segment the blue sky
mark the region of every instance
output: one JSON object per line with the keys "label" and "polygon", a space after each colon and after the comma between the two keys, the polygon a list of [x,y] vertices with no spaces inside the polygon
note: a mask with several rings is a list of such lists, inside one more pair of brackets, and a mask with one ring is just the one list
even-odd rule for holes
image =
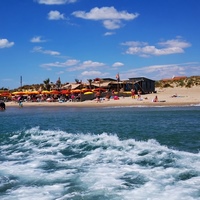
{"label": "blue sky", "polygon": [[55,83],[59,76],[62,83],[71,82],[77,79],[87,82],[87,79],[102,78],[115,78],[118,72],[122,81],[129,78],[143,76],[155,80],[159,80],[163,78],[169,78],[173,76],[185,76],[200,75],[200,0],[79,0],[0,0],[0,88],[5,87],[11,89],[20,87],[20,76],[22,76],[23,85],[41,83],[48,78]]}

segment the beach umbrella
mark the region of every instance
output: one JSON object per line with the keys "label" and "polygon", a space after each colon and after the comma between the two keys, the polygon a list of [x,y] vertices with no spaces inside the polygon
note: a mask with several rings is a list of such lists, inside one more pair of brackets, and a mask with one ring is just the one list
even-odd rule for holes
{"label": "beach umbrella", "polygon": [[91,92],[93,90],[86,88],[84,88],[82,89],[81,90],[82,93],[88,92]]}
{"label": "beach umbrella", "polygon": [[50,91],[44,90],[40,93],[45,94],[50,94]]}
{"label": "beach umbrella", "polygon": [[27,94],[30,95],[36,95],[41,94],[37,91],[28,91]]}
{"label": "beach umbrella", "polygon": [[69,90],[63,90],[62,89],[61,94],[70,94],[72,92]]}
{"label": "beach umbrella", "polygon": [[11,96],[11,93],[7,92],[2,92],[4,93],[0,93],[0,96],[5,97]]}
{"label": "beach umbrella", "polygon": [[52,90],[51,92],[50,90],[50,94],[60,94],[60,91],[56,90]]}
{"label": "beach umbrella", "polygon": [[70,91],[73,93],[81,93],[81,90],[79,89],[75,89]]}
{"label": "beach umbrella", "polygon": [[12,95],[18,95],[16,96],[21,95],[19,96],[27,94],[26,92],[18,91],[14,92],[13,91]]}
{"label": "beach umbrella", "polygon": [[95,92],[101,92],[99,91],[104,92],[107,90],[103,88],[97,88],[92,90]]}
{"label": "beach umbrella", "polygon": [[93,92],[85,92],[84,95],[94,94],[93,93]]}

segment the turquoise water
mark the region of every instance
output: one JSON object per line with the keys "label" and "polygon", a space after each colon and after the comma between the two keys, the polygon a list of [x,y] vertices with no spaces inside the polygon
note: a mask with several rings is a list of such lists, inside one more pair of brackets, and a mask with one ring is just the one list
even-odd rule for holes
{"label": "turquoise water", "polygon": [[55,200],[94,200],[163,200],[167,199],[174,200],[187,200],[200,199],[200,106],[189,106],[187,107],[123,107],[101,108],[79,108],[57,107],[10,107],[5,111],[0,113],[0,180],[0,199],[7,200],[33,200],[38,199]]}

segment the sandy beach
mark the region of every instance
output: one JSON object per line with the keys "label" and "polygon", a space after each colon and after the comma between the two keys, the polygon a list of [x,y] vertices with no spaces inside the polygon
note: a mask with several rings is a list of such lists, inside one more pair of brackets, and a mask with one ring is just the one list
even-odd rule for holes
{"label": "sandy beach", "polygon": [[[99,103],[98,104],[95,100],[89,101],[91,100],[80,102],[65,102],[61,103],[57,102],[23,102],[23,106],[56,106],[77,107],[102,107],[123,106],[177,106],[192,105],[196,105],[200,104],[200,86],[194,86],[191,88],[180,87],[168,88],[156,88],[157,93],[146,94],[141,96],[142,100],[138,100],[137,97],[134,99],[131,97],[119,97],[119,100],[110,99],[109,101],[105,100],[103,100]],[[13,106],[19,106],[18,103],[14,102],[6,102],[6,106],[8,107]],[[157,94],[158,100],[158,102],[152,102],[152,101]],[[174,98],[173,95],[177,95]]]}

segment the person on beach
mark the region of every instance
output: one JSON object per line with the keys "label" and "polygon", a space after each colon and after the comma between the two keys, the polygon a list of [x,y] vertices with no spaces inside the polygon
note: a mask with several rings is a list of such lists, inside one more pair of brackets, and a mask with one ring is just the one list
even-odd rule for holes
{"label": "person on beach", "polygon": [[96,100],[98,102],[96,103],[101,102],[100,99],[100,92],[97,92],[96,95]]}
{"label": "person on beach", "polygon": [[0,110],[5,110],[6,108],[5,104],[2,100],[0,103]]}
{"label": "person on beach", "polygon": [[81,93],[79,93],[76,97],[76,101],[80,102],[81,100]]}
{"label": "person on beach", "polygon": [[158,97],[156,95],[155,98],[154,97],[153,102],[158,102]]}
{"label": "person on beach", "polygon": [[106,95],[106,100],[109,101],[110,99],[110,95],[108,91]]}
{"label": "person on beach", "polygon": [[138,99],[136,100],[141,101],[143,100],[141,96],[141,92],[142,91],[138,90]]}
{"label": "person on beach", "polygon": [[177,97],[178,96],[176,92],[175,94],[170,97],[174,98],[172,97]]}
{"label": "person on beach", "polygon": [[18,100],[19,107],[23,107],[23,102],[22,104],[23,100],[22,96],[20,96],[19,95]]}
{"label": "person on beach", "polygon": [[113,99],[115,95],[115,91],[113,90],[112,90],[112,97]]}
{"label": "person on beach", "polygon": [[133,89],[131,89],[131,95],[132,99],[135,99],[135,90]]}

